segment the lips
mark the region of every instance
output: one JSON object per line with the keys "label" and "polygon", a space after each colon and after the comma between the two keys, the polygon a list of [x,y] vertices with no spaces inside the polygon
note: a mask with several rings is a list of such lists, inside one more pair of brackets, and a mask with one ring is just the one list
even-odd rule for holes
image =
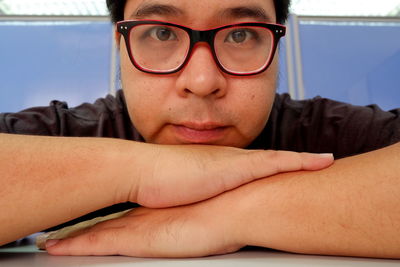
{"label": "lips", "polygon": [[176,126],[180,126],[188,128],[194,130],[203,131],[207,130],[211,130],[227,127],[220,124],[211,122],[206,123],[202,123],[188,122],[189,123],[184,123],[176,125]]}
{"label": "lips", "polygon": [[228,127],[217,123],[207,122],[209,123],[199,123],[187,122],[189,123],[176,124],[172,124],[173,129],[177,138],[184,143],[213,143],[217,142],[223,138]]}

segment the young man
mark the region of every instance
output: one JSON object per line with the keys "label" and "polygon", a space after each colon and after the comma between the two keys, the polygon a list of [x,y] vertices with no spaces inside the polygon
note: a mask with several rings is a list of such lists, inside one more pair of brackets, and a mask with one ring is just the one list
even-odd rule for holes
{"label": "young man", "polygon": [[[384,112],[375,107],[357,107],[319,98],[306,101],[293,101],[287,95],[275,96],[277,69],[277,57],[274,52],[279,38],[284,35],[285,28],[274,23],[285,21],[289,2],[266,0],[210,0],[196,1],[174,0],[107,1],[115,20],[126,20],[116,24],[116,40],[120,47],[123,93],[72,109],[59,102],[54,102],[51,107],[30,109],[19,113],[0,115],[0,131],[11,134],[0,134],[1,189],[0,242],[5,243],[113,204],[129,201],[144,205],[121,218],[101,223],[66,240],[49,240],[45,246],[52,255],[110,255],[115,254],[146,257],[193,257],[233,252],[248,244],[294,252],[316,254],[400,258],[400,176],[400,111]],[[333,153],[338,160],[332,165],[332,156],[280,151]]]}

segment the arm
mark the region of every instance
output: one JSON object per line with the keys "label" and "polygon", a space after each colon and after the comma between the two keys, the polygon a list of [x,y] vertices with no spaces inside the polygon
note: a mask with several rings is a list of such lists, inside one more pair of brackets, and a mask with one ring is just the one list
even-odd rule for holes
{"label": "arm", "polygon": [[[251,151],[231,148],[199,146],[160,146],[116,139],[48,137],[0,134],[0,245],[72,219],[104,207],[127,201],[135,202],[150,207],[166,207],[191,203],[209,198],[253,180],[285,171],[304,169],[319,169],[331,164],[333,158],[287,152]],[[270,164],[256,171],[252,168],[267,160]],[[231,179],[226,179],[224,173],[229,167]],[[193,171],[196,175],[188,177]],[[232,161],[236,167],[232,168]]]}
{"label": "arm", "polygon": [[120,183],[114,182],[125,178],[123,171],[127,171],[126,162],[128,150],[123,142],[113,141],[105,139],[36,137],[0,134],[0,211],[0,245],[72,219],[104,207],[123,201],[127,196]]}
{"label": "arm", "polygon": [[162,209],[137,209],[121,218],[101,223],[81,233],[75,237],[60,241],[51,241],[46,244],[49,253],[55,255],[113,255],[118,254],[142,257],[194,257],[233,252],[246,245],[254,245],[297,253],[392,258],[400,258],[400,188],[399,183],[400,163],[400,143],[380,150],[336,161],[330,168],[314,172],[297,172],[281,174],[247,184],[208,200],[193,205]]}
{"label": "arm", "polygon": [[316,172],[304,172],[281,174],[269,179],[260,180],[238,189],[231,197],[237,199],[244,198],[246,203],[241,212],[246,218],[241,236],[243,244],[261,246],[298,253],[374,257],[400,258],[400,143],[386,148],[357,156],[336,161],[334,165],[327,169]]}

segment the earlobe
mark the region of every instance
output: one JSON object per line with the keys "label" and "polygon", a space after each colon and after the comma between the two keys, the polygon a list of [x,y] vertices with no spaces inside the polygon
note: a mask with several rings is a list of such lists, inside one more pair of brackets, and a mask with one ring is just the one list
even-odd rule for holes
{"label": "earlobe", "polygon": [[117,31],[116,26],[115,24],[114,29],[114,39],[117,49],[119,50],[120,48],[121,34]]}

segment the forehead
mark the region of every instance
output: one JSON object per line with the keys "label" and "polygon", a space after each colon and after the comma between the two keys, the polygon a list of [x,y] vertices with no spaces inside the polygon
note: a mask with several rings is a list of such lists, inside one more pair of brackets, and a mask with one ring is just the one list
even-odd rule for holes
{"label": "forehead", "polygon": [[256,21],[273,23],[276,21],[275,14],[275,10],[273,0],[185,0],[128,0],[124,12],[124,19],[128,20],[143,19],[156,19],[172,21],[189,24],[193,26],[197,25],[198,27],[205,26],[218,26],[218,24],[231,23],[241,21]]}

